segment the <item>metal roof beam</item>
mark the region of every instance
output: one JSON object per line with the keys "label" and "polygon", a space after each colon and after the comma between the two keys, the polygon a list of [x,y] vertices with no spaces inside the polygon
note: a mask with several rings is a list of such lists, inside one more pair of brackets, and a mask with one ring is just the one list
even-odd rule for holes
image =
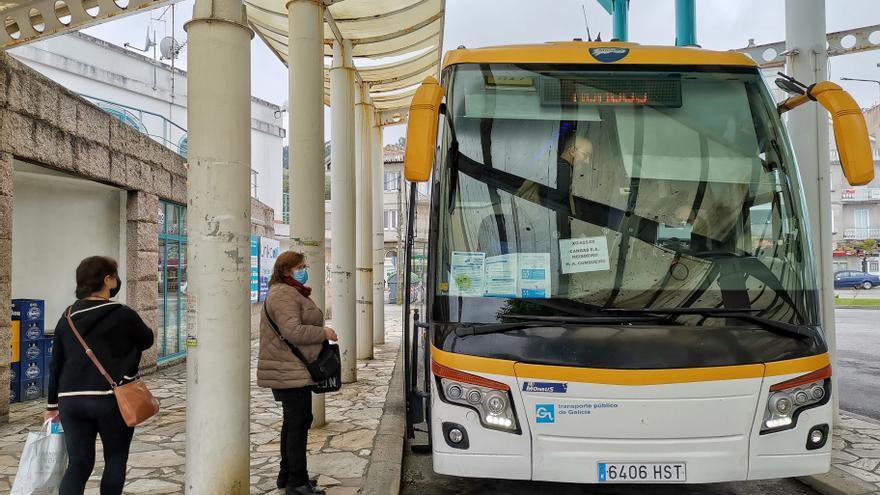
{"label": "metal roof beam", "polygon": [[66,0],[56,6],[56,0],[21,1],[17,6],[1,9],[0,13],[5,20],[3,24],[4,29],[0,29],[0,49],[6,49],[100,24],[109,20],[134,14],[173,3],[178,0],[132,0],[124,9],[111,0]]}
{"label": "metal roof beam", "polygon": [[[872,35],[877,39],[880,35],[880,24],[836,32],[827,34],[828,56],[838,56],[872,50],[880,49],[880,43],[872,43],[870,39]],[[751,44],[743,48],[735,50],[749,56],[758,63],[761,68],[772,68],[784,66],[786,45],[784,41],[758,45]],[[847,40],[846,47],[843,39]]]}

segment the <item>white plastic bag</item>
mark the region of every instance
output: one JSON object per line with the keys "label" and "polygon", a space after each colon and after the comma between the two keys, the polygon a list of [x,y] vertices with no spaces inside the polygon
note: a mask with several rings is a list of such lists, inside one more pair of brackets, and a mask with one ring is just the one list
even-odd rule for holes
{"label": "white plastic bag", "polygon": [[57,422],[45,421],[43,430],[29,433],[21,458],[14,484],[10,495],[57,494],[67,465],[67,453],[63,435]]}

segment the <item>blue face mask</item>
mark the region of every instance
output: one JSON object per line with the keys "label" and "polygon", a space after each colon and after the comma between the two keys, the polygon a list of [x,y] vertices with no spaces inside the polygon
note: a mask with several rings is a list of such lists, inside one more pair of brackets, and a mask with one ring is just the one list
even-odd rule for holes
{"label": "blue face mask", "polygon": [[301,269],[299,270],[295,270],[292,274],[292,278],[301,284],[305,285],[308,280],[308,271],[305,269]]}

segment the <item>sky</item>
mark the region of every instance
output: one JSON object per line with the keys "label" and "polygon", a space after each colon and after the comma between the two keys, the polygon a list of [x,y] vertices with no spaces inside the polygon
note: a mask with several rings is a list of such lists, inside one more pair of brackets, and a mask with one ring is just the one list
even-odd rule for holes
{"label": "sky", "polygon": [[[584,8],[591,33],[607,40],[611,34],[611,16],[594,0],[446,0],[444,51],[460,46],[475,47],[518,43],[535,43],[586,38]],[[752,39],[758,44],[782,41],[785,35],[785,0],[696,0],[697,20],[697,43],[707,49],[726,50],[742,48]],[[829,77],[852,94],[861,107],[868,107],[880,102],[880,84],[839,80],[844,77],[880,80],[880,49],[831,58]],[[674,45],[674,0],[630,0],[629,41],[645,44]],[[85,30],[88,34],[122,46],[126,42],[143,47],[147,29],[152,25],[159,39],[172,35],[171,8],[163,7],[153,11],[116,20]],[[252,91],[254,96],[280,105],[287,101],[288,77],[286,68],[259,38],[255,37],[252,43]],[[830,32],[880,24],[880,0],[826,0],[826,29]],[[174,37],[185,41],[184,23],[191,17],[193,0],[185,0],[175,5]],[[385,128],[384,143],[396,143],[405,131],[403,126]],[[329,109],[325,114],[325,138],[330,139]],[[185,48],[177,64],[185,68]]]}

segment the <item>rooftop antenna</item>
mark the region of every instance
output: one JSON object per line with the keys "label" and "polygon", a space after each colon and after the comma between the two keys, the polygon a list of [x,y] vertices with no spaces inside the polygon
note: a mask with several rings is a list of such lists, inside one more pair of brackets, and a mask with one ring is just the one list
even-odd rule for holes
{"label": "rooftop antenna", "polygon": [[587,15],[586,13],[584,4],[582,4],[582,10],[586,29],[588,40],[588,41],[592,42],[593,41],[591,35],[588,23]]}
{"label": "rooftop antenna", "polygon": [[142,52],[146,53],[152,48],[156,46],[155,39],[151,39],[150,34],[150,26],[148,26],[146,30],[146,36],[145,45],[144,49],[138,48],[129,43],[125,43],[124,47],[136,50]]}

